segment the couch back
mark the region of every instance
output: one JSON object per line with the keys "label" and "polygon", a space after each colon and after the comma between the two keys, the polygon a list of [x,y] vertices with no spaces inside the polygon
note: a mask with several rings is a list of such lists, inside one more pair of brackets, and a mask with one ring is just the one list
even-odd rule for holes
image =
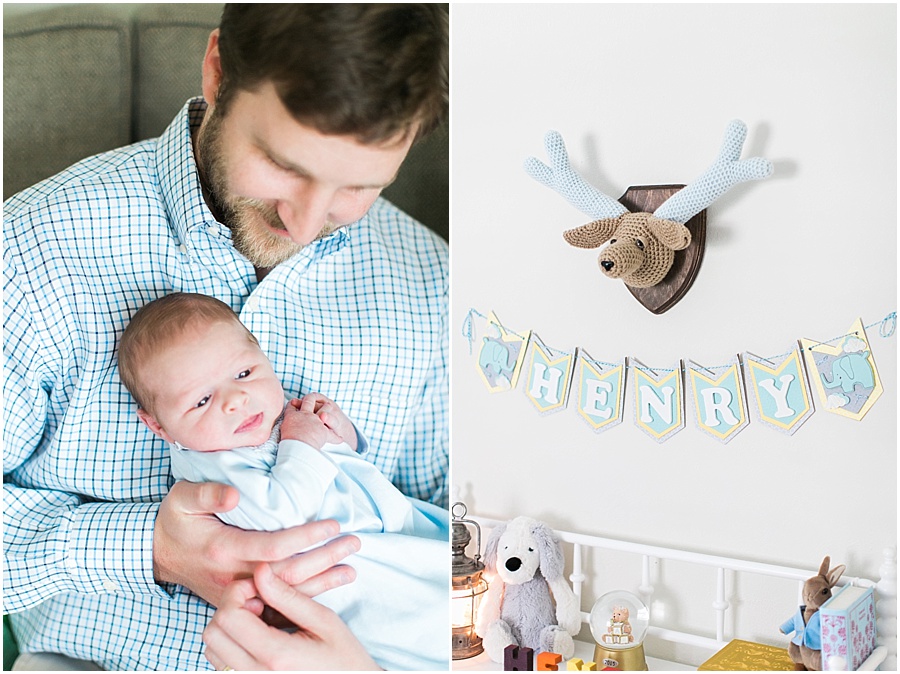
{"label": "couch back", "polygon": [[[187,99],[201,93],[201,65],[209,34],[218,24],[222,4],[161,4],[115,5],[92,4],[61,6],[26,12],[4,10],[3,199],[87,156],[160,135]],[[396,182],[385,191],[386,197],[447,239],[449,226],[448,149],[449,133],[443,128],[413,148]]]}

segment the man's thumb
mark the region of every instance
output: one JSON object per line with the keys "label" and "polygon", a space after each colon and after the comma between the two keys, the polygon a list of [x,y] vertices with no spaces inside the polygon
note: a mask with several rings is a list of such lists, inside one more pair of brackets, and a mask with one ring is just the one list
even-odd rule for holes
{"label": "man's thumb", "polygon": [[174,497],[181,510],[188,514],[209,514],[226,512],[237,506],[239,499],[239,493],[233,486],[213,482],[205,483],[196,483],[181,481],[172,486],[169,497]]}

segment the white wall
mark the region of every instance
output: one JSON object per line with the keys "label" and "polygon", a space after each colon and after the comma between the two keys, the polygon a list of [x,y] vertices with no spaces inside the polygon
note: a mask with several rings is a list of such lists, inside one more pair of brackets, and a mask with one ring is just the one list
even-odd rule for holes
{"label": "white wall", "polygon": [[[597,436],[571,409],[541,418],[521,390],[490,395],[460,332],[467,310],[496,311],[505,325],[517,331],[535,330],[548,345],[570,351],[581,345],[597,360],[636,355],[644,364],[670,367],[681,357],[716,366],[746,350],[762,356],[784,353],[800,336],[823,340],[842,335],[858,316],[869,325],[897,308],[896,5],[852,5],[508,5],[454,4],[452,11],[452,169],[453,479],[472,513],[504,519],[527,514],[562,529],[814,569],[825,554],[849,567],[848,574],[877,577],[883,547],[897,545],[897,335],[883,340],[874,327],[867,331],[886,392],[859,423],[821,409],[790,438],[755,421],[726,446],[697,430],[689,404],[686,429],[660,446],[633,425],[629,388],[624,424]],[[576,166],[596,185],[617,198],[629,185],[688,182],[705,169],[717,152],[727,122],[737,116],[750,127],[744,156],[762,155],[774,161],[775,174],[766,181],[740,185],[708,210],[708,250],[690,294],[661,317],[642,308],[620,283],[601,277],[594,251],[576,250],[562,241],[561,232],[588,219],[524,173],[521,163],[528,154],[545,159],[542,136],[550,127],[562,132]],[[739,625],[743,637],[781,644],[777,626],[795,610],[793,583],[776,600],[735,581],[732,602],[758,610]],[[662,592],[656,619],[676,628],[693,621],[693,610],[665,602],[694,591],[691,579]],[[634,590],[639,580],[606,564],[591,589],[597,593],[618,587]],[[707,612],[713,600],[704,589],[698,611]]]}

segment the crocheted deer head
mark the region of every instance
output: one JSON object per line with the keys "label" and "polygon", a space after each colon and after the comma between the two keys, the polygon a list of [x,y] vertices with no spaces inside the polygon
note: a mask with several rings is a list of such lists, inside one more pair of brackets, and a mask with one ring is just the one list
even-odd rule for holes
{"label": "crocheted deer head", "polygon": [[673,264],[675,251],[686,249],[692,240],[685,223],[738,183],[766,178],[773,172],[772,163],[762,158],[739,159],[747,129],[743,122],[736,120],[729,124],[722,147],[715,161],[702,176],[670,197],[652,213],[632,213],[615,199],[601,192],[589,184],[571,167],[563,140],[559,132],[551,131],[545,136],[545,145],[552,167],[531,156],[524,167],[531,177],[557,192],[594,221],[563,233],[565,241],[579,248],[595,248],[609,242],[599,255],[598,263],[603,274],[611,278],[621,278],[626,285],[638,288],[654,286],[663,280]]}

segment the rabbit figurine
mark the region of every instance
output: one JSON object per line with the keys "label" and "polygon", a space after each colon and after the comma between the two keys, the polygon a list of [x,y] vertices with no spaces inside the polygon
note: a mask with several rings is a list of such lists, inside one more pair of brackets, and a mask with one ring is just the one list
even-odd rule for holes
{"label": "rabbit figurine", "polygon": [[803,604],[793,616],[780,626],[780,631],[784,634],[795,633],[788,647],[788,652],[798,670],[821,670],[821,624],[818,609],[832,597],[832,590],[845,570],[845,565],[840,565],[829,571],[830,557],[826,556],[819,569],[818,575],[811,577],[805,582],[802,592]]}

